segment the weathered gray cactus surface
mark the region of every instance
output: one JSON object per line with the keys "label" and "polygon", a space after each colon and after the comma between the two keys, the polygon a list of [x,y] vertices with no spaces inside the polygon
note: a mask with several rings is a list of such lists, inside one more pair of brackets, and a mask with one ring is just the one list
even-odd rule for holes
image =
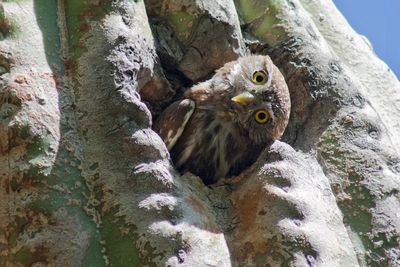
{"label": "weathered gray cactus surface", "polygon": [[[367,40],[353,31],[330,0],[150,0],[88,1],[7,0],[0,4],[0,266],[318,266],[400,266],[400,83],[387,66],[377,58]],[[194,83],[204,80],[225,63],[247,53],[269,54],[286,78],[291,93],[292,109],[290,121],[283,139],[264,152],[253,166],[226,183],[208,187],[190,173],[180,174],[174,169],[165,145],[151,127],[153,118]]]}

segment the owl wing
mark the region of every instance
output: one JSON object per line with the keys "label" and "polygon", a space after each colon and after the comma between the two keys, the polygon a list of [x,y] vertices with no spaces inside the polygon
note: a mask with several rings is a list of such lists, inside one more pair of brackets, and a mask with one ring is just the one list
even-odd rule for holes
{"label": "owl wing", "polygon": [[192,115],[195,109],[195,105],[194,101],[188,99],[184,99],[173,103],[163,112],[157,120],[154,126],[154,130],[158,133],[165,143],[168,149],[171,150],[183,132],[187,123]]}

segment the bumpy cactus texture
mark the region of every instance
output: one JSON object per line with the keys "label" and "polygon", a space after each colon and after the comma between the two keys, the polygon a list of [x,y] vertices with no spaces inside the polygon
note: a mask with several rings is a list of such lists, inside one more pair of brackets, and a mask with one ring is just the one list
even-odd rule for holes
{"label": "bumpy cactus texture", "polygon": [[[330,0],[86,0],[17,0],[0,1],[0,266],[331,266],[400,266],[400,83],[384,62],[378,59],[366,39],[354,32]],[[250,53],[270,55],[285,77],[291,94],[292,111],[288,127],[283,138],[264,151],[256,163],[229,181],[208,187],[190,173],[180,174],[174,168],[165,145],[152,129],[152,122],[168,104],[181,97],[184,91],[195,83],[209,78],[213,71],[227,62]]]}

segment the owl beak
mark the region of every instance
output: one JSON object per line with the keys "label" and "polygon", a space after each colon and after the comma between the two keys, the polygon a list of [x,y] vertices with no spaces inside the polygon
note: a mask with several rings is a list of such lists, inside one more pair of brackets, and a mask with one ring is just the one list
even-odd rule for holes
{"label": "owl beak", "polygon": [[244,92],[230,99],[235,102],[243,105],[247,104],[252,103],[255,101],[255,96],[252,94],[248,92]]}

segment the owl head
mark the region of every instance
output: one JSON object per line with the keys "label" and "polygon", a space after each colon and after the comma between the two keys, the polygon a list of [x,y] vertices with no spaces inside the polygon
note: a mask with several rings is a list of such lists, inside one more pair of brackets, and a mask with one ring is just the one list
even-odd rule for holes
{"label": "owl head", "polygon": [[240,58],[236,61],[228,63],[216,73],[229,90],[223,89],[223,98],[225,102],[224,108],[227,108],[232,113],[235,123],[246,131],[251,139],[257,143],[263,143],[280,138],[284,131],[288,122],[290,110],[290,100],[288,88],[284,79],[278,68],[274,65],[269,56],[253,55]]}

